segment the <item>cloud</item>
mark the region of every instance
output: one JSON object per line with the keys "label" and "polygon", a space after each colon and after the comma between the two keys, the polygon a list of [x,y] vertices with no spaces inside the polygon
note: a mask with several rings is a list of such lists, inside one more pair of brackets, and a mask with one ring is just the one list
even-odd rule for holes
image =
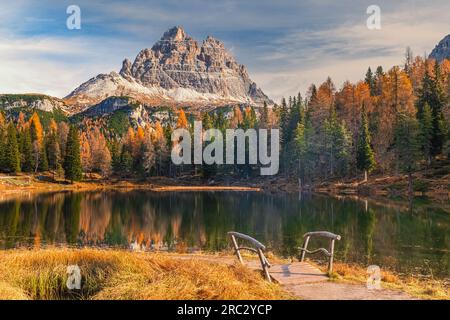
{"label": "cloud", "polygon": [[[267,54],[256,57],[255,65],[261,65],[261,69],[255,71],[253,76],[259,85],[272,97],[279,100],[284,96],[293,95],[298,91],[305,93],[311,83],[321,83],[330,75],[338,87],[348,80],[355,82],[363,78],[366,71],[369,66],[375,67],[381,65],[386,69],[403,63],[405,49],[409,46],[416,55],[424,55],[432,50],[439,40],[449,33],[447,20],[440,12],[441,8],[428,7],[418,12],[402,11],[382,14],[382,30],[368,30],[364,20],[353,24],[346,23],[329,29],[299,31],[288,34],[275,40],[263,50]],[[450,4],[446,6],[450,11]]]}

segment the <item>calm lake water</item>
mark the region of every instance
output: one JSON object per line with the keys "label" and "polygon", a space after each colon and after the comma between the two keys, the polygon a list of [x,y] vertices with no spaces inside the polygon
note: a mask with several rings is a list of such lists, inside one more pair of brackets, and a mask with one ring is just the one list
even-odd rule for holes
{"label": "calm lake water", "polygon": [[342,240],[336,243],[337,261],[356,262],[365,266],[373,264],[403,272],[446,278],[450,278],[450,220],[449,203],[439,205],[424,201],[416,201],[411,209],[407,204],[386,201],[382,203],[368,202],[313,195],[299,197],[298,195],[271,195],[253,192],[195,192],[157,193],[142,191],[110,191],[102,192],[48,194],[0,202],[0,248],[6,248],[57,245],[130,247],[131,243],[137,242],[148,250],[222,250],[228,247],[226,232],[232,230],[249,234],[267,245],[270,250],[287,257],[296,255],[305,231],[326,230],[342,235]]}

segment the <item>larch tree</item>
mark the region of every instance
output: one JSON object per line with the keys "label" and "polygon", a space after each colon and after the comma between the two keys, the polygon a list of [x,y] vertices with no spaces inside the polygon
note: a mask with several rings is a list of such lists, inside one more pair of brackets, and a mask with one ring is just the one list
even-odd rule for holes
{"label": "larch tree", "polygon": [[92,170],[92,158],[91,147],[86,132],[81,132],[80,143],[81,161],[82,167],[84,172],[90,173]]}
{"label": "larch tree", "polygon": [[187,129],[188,127],[188,123],[185,112],[184,113],[183,109],[180,109],[179,114],[178,112],[178,117],[176,126],[177,130],[178,128],[182,128]]}
{"label": "larch tree", "polygon": [[169,151],[163,127],[158,120],[155,125],[155,130],[154,130],[152,139],[156,155],[156,173],[158,176],[163,174],[165,171],[166,165],[169,155]]}
{"label": "larch tree", "polygon": [[[231,119],[231,123],[230,124],[232,129],[239,128],[242,124],[243,120],[243,116],[241,110],[239,106],[235,106],[233,110],[233,115]],[[212,120],[210,115],[206,112],[204,116],[204,117],[208,116],[209,119],[207,120],[211,121],[211,129],[212,127]],[[205,124],[202,125],[205,127]]]}
{"label": "larch tree", "polygon": [[111,171],[111,167],[112,157],[105,137],[98,127],[96,127],[89,133],[89,139],[91,147],[92,161],[92,165],[94,170],[101,173],[104,176],[108,176]]}

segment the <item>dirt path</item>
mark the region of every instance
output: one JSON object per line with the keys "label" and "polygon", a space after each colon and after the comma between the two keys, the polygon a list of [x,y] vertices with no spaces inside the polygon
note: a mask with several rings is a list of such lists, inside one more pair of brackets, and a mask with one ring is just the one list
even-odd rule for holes
{"label": "dirt path", "polygon": [[385,289],[375,290],[369,290],[365,285],[340,283],[332,281],[324,281],[326,282],[309,283],[297,285],[289,285],[283,286],[289,293],[304,300],[415,300],[415,298],[406,293],[401,291]]}
{"label": "dirt path", "polygon": [[[317,268],[308,263],[297,263],[291,264],[273,264],[270,269],[270,273],[274,280],[280,284],[284,289],[295,297],[302,300],[414,300],[417,299],[407,293],[401,291],[382,288],[369,290],[364,284],[353,284],[334,281],[330,281],[326,275]],[[183,259],[200,259],[215,263],[221,263],[231,265],[238,263],[234,257],[226,256],[212,256],[176,254],[172,257]],[[250,268],[256,270],[261,270],[258,260],[251,260],[245,264]]]}

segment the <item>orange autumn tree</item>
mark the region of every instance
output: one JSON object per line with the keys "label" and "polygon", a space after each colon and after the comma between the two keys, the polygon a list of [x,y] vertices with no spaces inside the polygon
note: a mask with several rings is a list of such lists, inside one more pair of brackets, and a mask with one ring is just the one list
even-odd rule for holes
{"label": "orange autumn tree", "polygon": [[231,128],[238,128],[243,122],[243,116],[240,107],[236,106],[233,111],[233,116],[231,120]]}
{"label": "orange autumn tree", "polygon": [[84,172],[91,172],[92,166],[92,160],[91,147],[86,133],[82,132],[80,136],[81,156],[81,161],[82,167]]}
{"label": "orange autumn tree", "polygon": [[35,111],[29,121],[30,131],[32,143],[33,155],[33,159],[35,166],[35,172],[39,171],[37,170],[46,171],[48,168],[48,162],[47,158],[46,151],[43,144],[44,132],[39,116]]}
{"label": "orange autumn tree", "polygon": [[108,147],[106,139],[104,135],[97,126],[88,132],[88,140],[90,145],[92,170],[100,173],[104,176],[108,176],[111,170],[111,165],[112,157]]}
{"label": "orange autumn tree", "polygon": [[182,109],[180,109],[176,126],[177,130],[179,128],[183,128],[187,129],[188,127],[188,122],[185,113]]}
{"label": "orange autumn tree", "polygon": [[154,130],[152,134],[152,140],[154,147],[155,155],[155,160],[156,174],[161,175],[164,170],[165,164],[169,156],[168,148],[166,139],[164,134],[164,130],[160,122],[157,120]]}
{"label": "orange autumn tree", "polygon": [[25,116],[23,112],[21,111],[19,114],[17,121],[17,128],[20,132],[21,131],[26,127],[29,126],[29,122],[28,124],[26,120],[25,121]]}
{"label": "orange autumn tree", "polygon": [[43,140],[43,129],[39,116],[35,111],[29,121],[30,126],[31,130],[31,135],[33,142],[37,141],[39,145],[41,145]]}

